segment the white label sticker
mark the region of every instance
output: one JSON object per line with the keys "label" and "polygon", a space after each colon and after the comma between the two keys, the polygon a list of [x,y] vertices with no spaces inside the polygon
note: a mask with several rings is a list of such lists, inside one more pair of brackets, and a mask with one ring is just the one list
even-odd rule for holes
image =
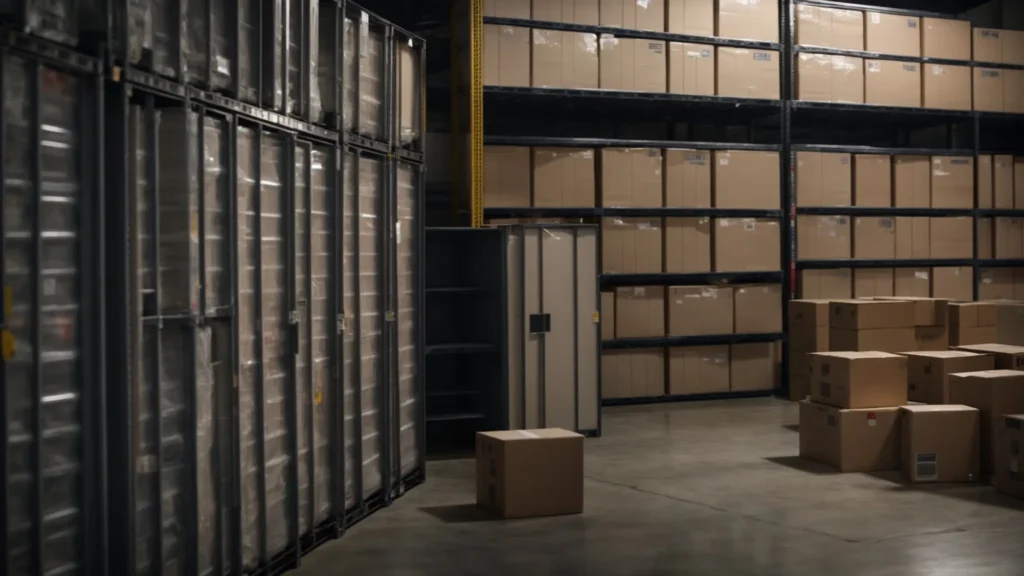
{"label": "white label sticker", "polygon": [[916,272],[915,273],[915,278],[921,280],[928,280],[930,275],[929,276],[929,272],[925,271],[918,271]]}
{"label": "white label sticker", "polygon": [[871,13],[871,19],[872,23],[880,23],[881,19],[881,14],[876,12],[872,12],[874,13]]}
{"label": "white label sticker", "polygon": [[724,166],[728,166],[729,164],[729,158],[725,157],[721,158],[720,159],[720,165]]}
{"label": "white label sticker", "polygon": [[637,6],[646,9],[649,7],[649,0],[637,0]]}
{"label": "white label sticker", "polygon": [[877,62],[869,62],[867,66],[868,71],[876,72],[881,71],[881,63]]}

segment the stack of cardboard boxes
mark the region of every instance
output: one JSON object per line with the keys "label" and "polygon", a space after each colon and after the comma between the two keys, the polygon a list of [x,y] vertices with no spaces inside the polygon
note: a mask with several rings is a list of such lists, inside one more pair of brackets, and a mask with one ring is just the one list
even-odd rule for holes
{"label": "stack of cardboard boxes", "polygon": [[1024,31],[1017,31],[976,28],[973,33],[974,60],[980,64],[976,65],[973,72],[974,90],[974,108],[979,111],[1017,113],[1024,113],[1024,70],[1005,69],[985,66],[985,63],[1019,65],[1024,65]]}
{"label": "stack of cardboard boxes", "polygon": [[[484,25],[484,85],[628,91],[775,99],[780,98],[778,51],[723,47],[707,44],[628,38],[615,35],[508,26]],[[484,16],[663,32],[711,38],[719,37],[778,42],[778,3],[739,0],[535,0],[485,1]]]}
{"label": "stack of cardboard boxes", "polygon": [[[636,338],[711,336],[730,334],[776,334],[782,331],[781,287],[777,285],[722,286],[619,287],[613,292],[603,292],[601,300],[602,336],[604,340]],[[603,392],[605,398],[621,398],[700,394],[732,391],[766,391],[776,387],[777,347],[771,343],[746,344],[670,348],[666,357],[663,350],[641,350],[607,351],[603,353]],[[649,363],[667,360],[667,378],[665,368],[652,370]]]}

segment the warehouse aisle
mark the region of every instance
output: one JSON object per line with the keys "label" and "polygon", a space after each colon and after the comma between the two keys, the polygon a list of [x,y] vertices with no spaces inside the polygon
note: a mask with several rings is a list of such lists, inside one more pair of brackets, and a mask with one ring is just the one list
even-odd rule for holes
{"label": "warehouse aisle", "polygon": [[295,576],[331,574],[420,575],[480,574],[541,576],[546,574],[763,576],[815,574],[833,576],[860,575],[1019,576],[1024,560],[1024,503],[1000,496],[987,486],[973,485],[909,488],[898,482],[898,473],[879,475],[842,475],[797,458],[797,405],[772,399],[608,409],[604,413],[604,438],[586,441],[586,512],[581,516],[505,522],[494,520],[475,509],[474,467],[471,460],[433,463],[428,469],[428,483],[309,556]]}

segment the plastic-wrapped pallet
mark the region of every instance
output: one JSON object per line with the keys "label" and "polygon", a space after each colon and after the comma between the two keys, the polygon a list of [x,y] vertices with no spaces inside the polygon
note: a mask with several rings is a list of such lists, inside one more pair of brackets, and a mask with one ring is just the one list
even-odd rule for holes
{"label": "plastic-wrapped pallet", "polygon": [[[32,574],[36,536],[40,536],[42,571],[46,573],[68,573],[83,566],[81,543],[86,529],[81,487],[85,470],[82,451],[84,422],[82,358],[79,321],[81,310],[78,287],[81,281],[79,222],[83,199],[90,197],[78,169],[86,142],[79,126],[83,87],[79,78],[25,60],[8,52],[2,56],[3,142],[3,260],[6,297],[5,327],[18,345],[15,354],[3,363],[7,446],[7,553],[9,574]],[[31,85],[38,72],[39,102],[34,101]],[[36,488],[40,493],[41,516],[35,513]],[[36,372],[42,375],[41,390],[33,384]],[[33,278],[38,271],[42,285],[36,288]],[[42,261],[35,259],[38,240]],[[40,409],[38,421],[33,416],[33,407]],[[42,477],[36,477],[35,466],[40,465]],[[39,125],[32,122],[37,112]],[[38,450],[40,462],[32,456]]]}
{"label": "plastic-wrapped pallet", "polygon": [[413,471],[418,463],[419,450],[424,448],[418,445],[417,429],[420,399],[417,394],[417,349],[420,344],[416,337],[417,324],[416,255],[418,244],[421,240],[417,235],[417,225],[415,187],[417,168],[407,164],[399,163],[397,169],[396,227],[398,322],[398,402],[400,469],[403,476]]}
{"label": "plastic-wrapped pallet", "polygon": [[396,93],[398,98],[397,116],[398,132],[398,137],[400,144],[404,145],[417,141],[421,136],[423,118],[422,113],[422,83],[420,63],[421,53],[411,39],[396,39],[395,42],[398,68]]}
{"label": "plastic-wrapped pallet", "polygon": [[383,58],[384,48],[383,30],[371,26],[368,12],[361,12],[358,24],[354,23],[355,33],[350,35],[346,29],[345,56],[347,80],[345,94],[345,104],[352,110],[358,110],[358,120],[348,117],[346,127],[368,137],[379,139],[383,138],[384,86],[383,82],[384,74]]}
{"label": "plastic-wrapped pallet", "polygon": [[345,490],[346,508],[355,505],[362,495],[356,494],[356,487],[355,472],[359,455],[359,429],[356,409],[359,386],[357,382],[357,352],[355,315],[358,311],[357,298],[359,293],[356,263],[356,236],[359,224],[359,211],[357,203],[359,189],[358,158],[352,153],[346,151],[343,162],[343,191],[342,200],[344,220],[342,226],[342,275],[343,281],[342,306],[345,323],[342,346],[344,400],[344,466],[346,483]]}
{"label": "plastic-wrapped pallet", "polygon": [[29,33],[63,44],[74,46],[78,44],[80,32],[79,21],[84,14],[80,14],[79,5],[91,0],[52,0],[38,1],[16,0],[0,0],[0,14],[5,19],[18,19],[18,27]]}
{"label": "plastic-wrapped pallet", "polygon": [[262,484],[263,464],[258,461],[258,436],[263,433],[257,426],[257,386],[262,368],[258,351],[260,344],[260,312],[256,291],[259,284],[259,250],[258,223],[259,213],[258,184],[260,155],[255,131],[247,127],[239,127],[237,135],[237,156],[238,168],[237,179],[238,303],[238,358],[239,364],[238,385],[240,457],[241,471],[242,558],[246,569],[252,569],[259,565],[264,519],[261,515],[259,490]]}
{"label": "plastic-wrapped pallet", "polygon": [[359,200],[358,255],[359,277],[358,287],[360,363],[362,451],[362,461],[364,498],[381,489],[382,471],[381,449],[383,431],[381,427],[381,388],[385,382],[385,373],[381,362],[383,326],[383,289],[381,272],[384,260],[379,244],[382,224],[380,208],[383,189],[383,161],[373,158],[361,158],[359,164]]}

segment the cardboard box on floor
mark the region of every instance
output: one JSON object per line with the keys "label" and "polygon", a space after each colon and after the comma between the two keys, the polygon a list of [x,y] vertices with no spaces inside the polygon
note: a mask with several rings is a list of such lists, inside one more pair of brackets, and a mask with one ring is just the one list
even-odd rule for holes
{"label": "cardboard box on floor", "polygon": [[959,350],[909,352],[905,354],[908,361],[908,397],[910,401],[928,404],[950,404],[949,375],[956,373],[986,371],[995,369],[995,361],[993,355],[981,354]]}
{"label": "cardboard box on floor", "polygon": [[796,12],[796,43],[800,45],[862,51],[864,47],[864,12],[857,10],[851,10],[813,6],[800,4],[795,6]]}
{"label": "cardboard box on floor", "polygon": [[583,507],[584,439],[580,434],[559,429],[478,432],[476,438],[477,505],[503,518],[528,518],[582,513]]}
{"label": "cardboard box on floor", "polygon": [[665,352],[661,349],[619,350],[602,352],[602,398],[610,399],[621,398],[651,398],[663,396],[665,392]]}
{"label": "cardboard box on floor", "polygon": [[1020,413],[1024,412],[1024,371],[995,369],[990,371],[956,374],[950,375],[950,397],[952,403],[970,406],[979,409],[981,418],[981,453],[982,471],[988,474],[995,473],[995,457],[998,449],[996,445],[1003,415]]}
{"label": "cardboard box on floor", "polygon": [[674,286],[667,289],[668,322],[668,335],[676,336],[716,335],[733,333],[734,311],[734,287],[698,286]]}
{"label": "cardboard box on floor", "polygon": [[980,413],[976,408],[960,405],[946,405],[918,406],[901,407],[903,477],[908,481],[917,483],[934,482],[973,482],[980,480]]}
{"label": "cardboard box on floor", "polygon": [[636,338],[659,337],[665,336],[665,287],[631,287],[617,288],[615,292],[616,310],[615,326],[616,330],[616,338]]}
{"label": "cardboard box on floor", "polygon": [[800,405],[799,453],[801,457],[831,466],[842,472],[865,472],[899,470],[901,461],[900,422],[900,408],[845,409],[804,401]]}
{"label": "cardboard box on floor", "polygon": [[777,284],[767,285],[743,285],[735,287],[734,296],[735,311],[734,318],[734,332],[740,334],[767,333],[782,333],[782,293],[781,286]]}
{"label": "cardboard box on floor", "polygon": [[718,47],[716,57],[717,63],[716,94],[720,96],[746,98],[779,99],[779,52],[768,50],[755,50],[743,48],[734,48]]}
{"label": "cardboard box on floor", "polygon": [[996,304],[985,302],[950,303],[950,345],[955,346],[989,344],[997,341],[997,309]]}
{"label": "cardboard box on floor", "polygon": [[811,368],[811,401],[848,409],[871,408],[905,405],[907,401],[907,358],[901,355],[878,352],[823,352],[810,354]]}
{"label": "cardboard box on floor", "polygon": [[830,313],[829,300],[790,300],[788,310],[788,314],[790,334],[789,343],[792,348],[805,352],[829,351],[829,319]]}
{"label": "cardboard box on floor", "polygon": [[1024,498],[1024,475],[1022,475],[1020,446],[1024,444],[1024,414],[1008,414],[1003,416],[998,429],[996,451],[994,455],[995,481],[995,488],[1000,493],[1019,498]]}
{"label": "cardboard box on floor", "polygon": [[832,206],[839,207],[852,205],[852,159],[850,154],[841,153],[796,152],[796,161],[797,207],[813,207]]}
{"label": "cardboard box on floor", "polygon": [[797,215],[797,240],[798,260],[815,260],[848,259],[851,254],[851,219],[847,216],[821,216]]}
{"label": "cardboard box on floor", "polygon": [[714,242],[714,270],[721,272],[758,271],[778,271],[781,267],[780,232],[780,224],[778,220],[768,219],[750,219],[718,218],[715,223]]}
{"label": "cardboard box on floor", "polygon": [[799,272],[799,294],[802,299],[849,299],[853,297],[852,271],[848,269],[836,269],[834,270],[803,270]]}
{"label": "cardboard box on floor", "polygon": [[529,87],[531,83],[531,29],[507,26],[484,25],[483,83],[486,85],[501,86]]}
{"label": "cardboard box on floor", "polygon": [[727,345],[709,346],[674,348],[668,349],[669,359],[669,374],[668,387],[670,395],[682,395],[727,392],[730,388],[730,352],[728,344]]}
{"label": "cardboard box on floor", "polygon": [[921,37],[921,18],[867,11],[865,15],[865,35],[867,51],[901,56],[920,57],[922,44]]}

